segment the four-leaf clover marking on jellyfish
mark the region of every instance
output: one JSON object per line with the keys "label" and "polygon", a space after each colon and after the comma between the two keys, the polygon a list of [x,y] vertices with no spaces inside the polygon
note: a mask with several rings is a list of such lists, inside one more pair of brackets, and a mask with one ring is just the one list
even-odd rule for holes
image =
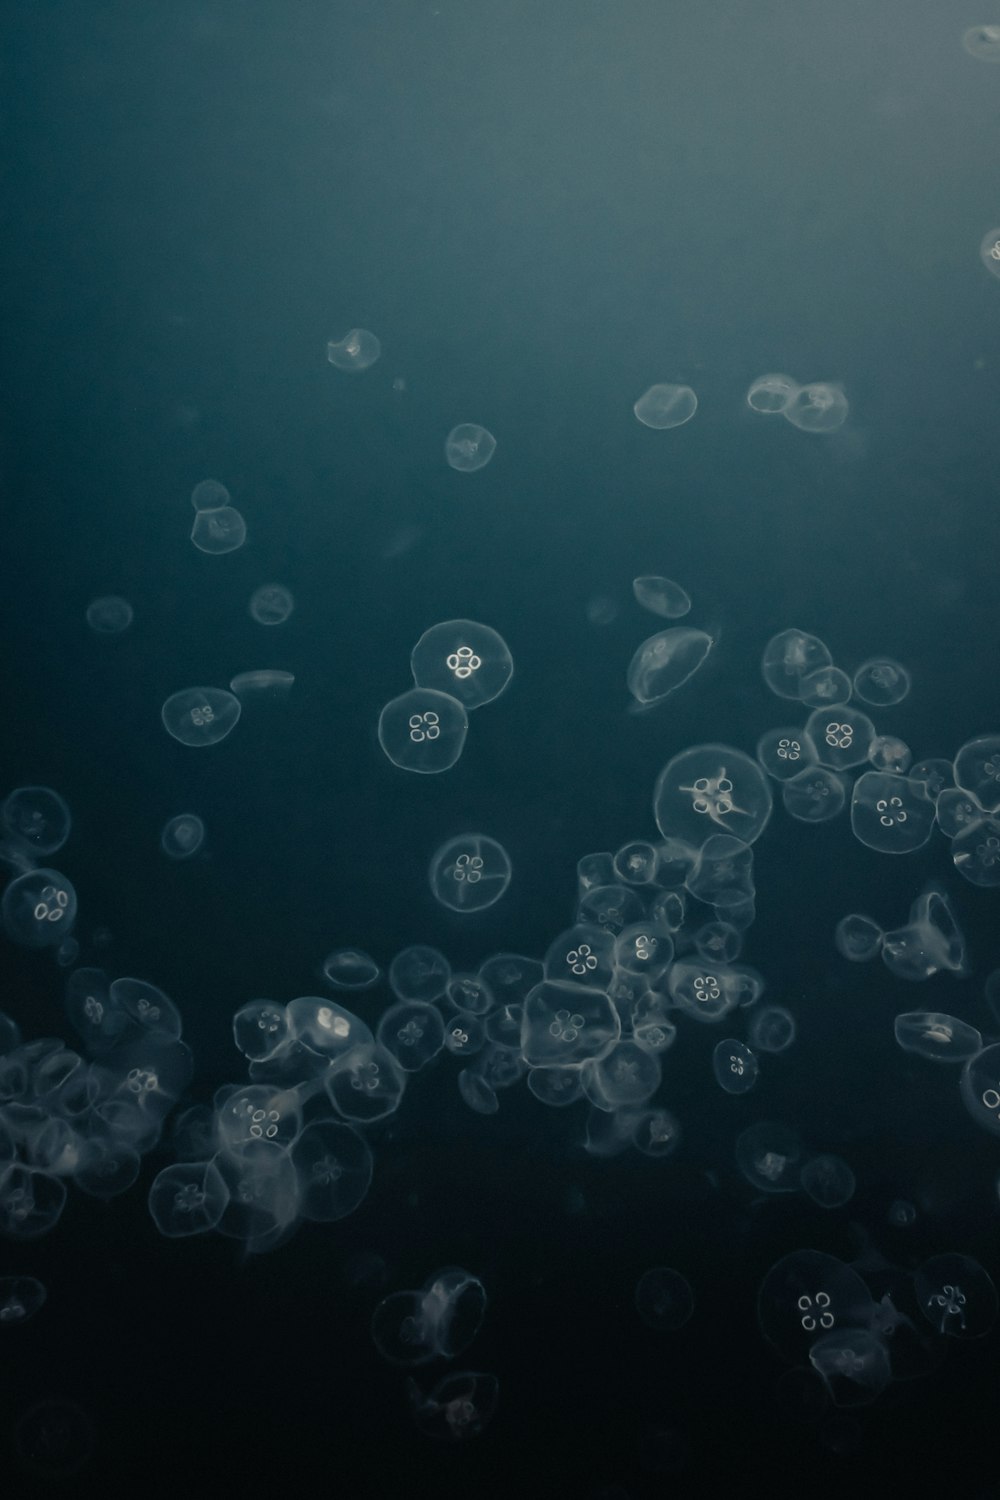
{"label": "four-leaf clover marking on jellyfish", "polygon": [[966,1297],[958,1285],[944,1284],[939,1293],[933,1294],[928,1298],[929,1306],[938,1307],[942,1312],[942,1325],[948,1317],[958,1317],[960,1329],[964,1329],[966,1325],[965,1316],[963,1309],[966,1303]]}
{"label": "four-leaf clover marking on jellyfish", "polygon": [[440,723],[438,714],[431,710],[420,714],[414,714],[409,717],[409,728],[411,741],[418,743],[425,741],[435,741],[440,735]]}
{"label": "four-leaf clover marking on jellyfish", "polygon": [[691,793],[693,810],[699,814],[706,814],[715,822],[724,827],[724,818],[731,813],[747,814],[746,810],[738,806],[733,799],[734,784],[726,775],[725,767],[720,767],[719,776],[697,778],[691,786],[680,786],[679,791]]}
{"label": "four-leaf clover marking on jellyfish", "polygon": [[67,892],[52,885],[47,885],[42,889],[39,900],[32,911],[35,921],[44,921],[55,922],[61,920],[65,913],[69,900]]}
{"label": "four-leaf clover marking on jellyfish", "polygon": [[577,1040],[580,1030],[584,1024],[584,1018],[580,1015],[572,1014],[566,1009],[557,1010],[554,1020],[550,1023],[549,1030],[550,1034],[558,1040],[571,1043]]}
{"label": "four-leaf clover marking on jellyfish", "polygon": [[462,853],[456,859],[453,873],[456,881],[467,881],[470,885],[478,882],[482,877],[484,862],[481,856]]}
{"label": "four-leaf clover marking on jellyfish", "polygon": [[461,646],[453,653],[447,656],[446,663],[448,668],[458,680],[465,680],[481,667],[482,659],[466,646]]}
{"label": "four-leaf clover marking on jellyfish", "polygon": [[991,867],[1000,860],[1000,838],[994,835],[989,835],[984,842],[976,847],[976,854],[984,866]]}
{"label": "four-leaf clover marking on jellyfish", "polygon": [[797,1299],[797,1307],[802,1315],[800,1321],[802,1328],[808,1332],[812,1332],[819,1328],[826,1330],[832,1329],[835,1322],[834,1314],[830,1311],[831,1301],[829,1294],[819,1291],[812,1297],[804,1294]]}
{"label": "four-leaf clover marking on jellyfish", "polygon": [[850,724],[831,721],[825,727],[825,742],[833,748],[844,749],[850,748],[853,742],[854,730]]}
{"label": "four-leaf clover marking on jellyfish", "polygon": [[597,957],[593,953],[589,944],[581,943],[577,949],[571,950],[566,954],[566,962],[573,974],[580,976],[597,969],[598,963]]}
{"label": "four-leaf clover marking on jellyfish", "polygon": [[897,824],[901,824],[907,821],[907,814],[903,806],[901,797],[896,796],[879,799],[875,805],[876,810],[880,815],[879,821],[881,825],[889,828]]}

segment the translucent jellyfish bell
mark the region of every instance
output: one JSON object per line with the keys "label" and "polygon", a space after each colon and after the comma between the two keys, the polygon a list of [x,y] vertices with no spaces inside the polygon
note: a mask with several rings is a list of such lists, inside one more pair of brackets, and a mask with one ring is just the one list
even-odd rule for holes
{"label": "translucent jellyfish bell", "polygon": [[182,860],[192,857],[202,845],[205,837],[205,828],[201,819],[194,813],[184,813],[171,818],[164,827],[161,834],[161,848],[168,857],[174,860]]}
{"label": "translucent jellyfish bell", "polygon": [[226,486],[217,480],[211,479],[205,479],[195,484],[190,497],[192,505],[197,512],[203,512],[223,509],[231,505],[231,496]]}
{"label": "translucent jellyfish bell", "polygon": [[626,678],[628,689],[638,703],[649,705],[660,702],[691,678],[706,659],[714,644],[713,638],[703,631],[688,627],[673,627],[648,638],[636,650],[627,670]]}
{"label": "translucent jellyfish bell", "polygon": [[373,958],[362,950],[351,948],[342,948],[333,951],[327,955],[322,964],[323,977],[334,987],[349,990],[366,990],[376,984],[381,976],[381,970]]}
{"label": "translucent jellyfish bell", "polygon": [[864,772],[854,784],[851,806],[852,829],[855,837],[869,848],[881,853],[902,854],[913,852],[929,842],[935,823],[935,805],[925,794],[922,785],[900,775],[878,771]]}
{"label": "translucent jellyfish bell", "polygon": [[940,890],[930,887],[911,905],[907,926],[884,933],[881,952],[884,963],[897,977],[912,981],[923,981],[942,971],[949,971],[958,975],[964,974],[966,945],[947,898]]}
{"label": "translucent jellyfish bell", "polygon": [[695,414],[698,403],[696,394],[688,385],[661,383],[651,386],[636,402],[632,410],[640,423],[655,430],[664,430],[677,427],[689,421]]}
{"label": "translucent jellyfish bell", "polygon": [[645,575],[634,578],[632,586],[635,598],[642,607],[652,613],[668,619],[680,618],[691,610],[691,600],[685,589],[672,580],[658,575]]}
{"label": "translucent jellyfish bell", "polygon": [[77,911],[77,899],[74,887],[64,875],[52,869],[42,868],[29,871],[11,881],[4,891],[2,903],[2,919],[4,929],[11,940],[24,946],[38,948],[58,946],[72,930]]}
{"label": "translucent jellyfish bell", "polygon": [[273,583],[260,586],[251,597],[248,608],[253,619],[261,625],[274,626],[284,623],[294,610],[294,599],[289,590],[282,585]]}
{"label": "translucent jellyfish bell", "polygon": [[640,1319],[649,1327],[659,1331],[677,1331],[689,1321],[694,1311],[694,1299],[690,1284],[680,1272],[668,1267],[653,1267],[641,1276],[635,1290],[635,1305]]}
{"label": "translucent jellyfish bell", "polygon": [[800,684],[803,678],[819,668],[832,665],[832,656],[825,644],[817,637],[793,627],[781,632],[769,640],[763,653],[761,665],[762,674],[769,689],[780,697],[796,700],[800,697]]}
{"label": "translucent jellyfish bell", "polygon": [[463,473],[475,472],[486,466],[492,458],[496,449],[496,439],[485,427],[474,423],[464,423],[456,426],[449,433],[445,442],[445,457],[450,467]]}
{"label": "translucent jellyfish bell", "polygon": [[246,541],[246,525],[242,514],[232,506],[210,510],[199,510],[196,514],[190,535],[195,548],[210,555],[222,555],[239,549]]}
{"label": "translucent jellyfish bell", "polygon": [[348,1125],[327,1119],[314,1121],[305,1127],[292,1146],[291,1159],[298,1175],[300,1211],[302,1218],[314,1222],[334,1222],[346,1217],[357,1209],[368,1192],[373,1172],[372,1150],[358,1132]]}
{"label": "translucent jellyfish bell", "polygon": [[914,1286],[918,1302],[926,1318],[941,1334],[961,1339],[981,1338],[991,1329],[997,1317],[998,1299],[992,1279],[982,1266],[969,1256],[952,1252],[933,1256],[922,1264],[915,1274]]}
{"label": "translucent jellyfish bell", "polygon": [[803,431],[811,433],[828,433],[842,426],[848,416],[848,402],[841,385],[834,383],[819,382],[799,387],[782,411],[782,415],[793,425]]}
{"label": "translucent jellyfish bell", "polygon": [[509,886],[512,870],[510,859],[502,845],[484,834],[468,834],[451,839],[437,849],[431,860],[428,875],[431,890],[437,900],[451,910],[464,913],[480,911],[494,904],[503,896]]}
{"label": "translucent jellyfish bell", "polygon": [[954,774],[956,785],[973,796],[985,812],[991,813],[1000,810],[1000,734],[993,733],[978,737],[964,743],[956,754],[954,765]]}
{"label": "translucent jellyfish bell", "polygon": [[794,399],[799,389],[798,384],[792,377],[777,372],[760,376],[753,381],[747,392],[747,403],[754,412],[764,415],[782,414]]}
{"label": "translucent jellyfish bell", "polygon": [[724,1092],[735,1095],[749,1092],[757,1082],[760,1070],[758,1060],[749,1047],[739,1040],[730,1038],[719,1042],[713,1052],[713,1072],[717,1083]]}
{"label": "translucent jellyfish bell", "polygon": [[69,836],[72,821],[70,811],[64,799],[52,789],[41,786],[23,786],[12,791],[3,802],[0,814],[5,827],[35,855],[49,855],[61,848]]}
{"label": "translucent jellyfish bell", "polygon": [[815,1250],[800,1250],[782,1258],[771,1267],[761,1286],[758,1298],[758,1319],[763,1335],[782,1357],[792,1363],[800,1363],[806,1359],[812,1345],[824,1335],[847,1328],[867,1327],[872,1307],[871,1297],[865,1284],[857,1272],[832,1256]]}
{"label": "translucent jellyfish bell", "polygon": [[757,762],[737,749],[722,744],[704,744],[682,752],[671,760],[660,773],[654,789],[654,814],[657,825],[665,838],[677,837],[699,848],[713,833],[727,833],[747,844],[754,843],[766,826],[772,810],[772,797],[766,776]]}
{"label": "translucent jellyfish bell", "polygon": [[514,671],[511,654],[502,637],[490,627],[473,621],[461,619],[442,622],[432,627],[423,634],[411,652],[411,667],[416,686],[446,693],[458,700],[470,711],[496,699],[508,686]]}
{"label": "translucent jellyfish bell", "polygon": [[979,24],[966,29],[962,36],[962,47],[971,56],[983,62],[1000,64],[1000,24]]}
{"label": "translucent jellyfish bell", "polygon": [[889,658],[874,658],[864,662],[855,672],[852,685],[855,696],[865,703],[876,706],[891,706],[901,701],[908,695],[910,688],[910,677],[905,667]]}
{"label": "translucent jellyfish bell", "polygon": [[1000,278],[1000,226],[987,231],[981,240],[979,252],[981,262],[985,268],[992,276]]}
{"label": "translucent jellyfish bell", "polygon": [[903,1051],[913,1053],[931,1061],[962,1064],[982,1051],[983,1039],[978,1030],[960,1019],[943,1013],[928,1011],[902,1013],[896,1016],[894,1024],[895,1039]]}
{"label": "translucent jellyfish bell", "polygon": [[164,703],[161,710],[162,721],[169,734],[180,743],[189,747],[205,747],[219,743],[234,729],[242,712],[239,700],[227,690],[211,687],[196,687],[182,690],[170,696]]}
{"label": "translucent jellyfish bell", "polygon": [[466,710],[461,702],[449,694],[426,688],[416,688],[391,700],[381,711],[378,728],[379,742],[386,756],[399,768],[423,774],[435,774],[450,769],[461,756],[468,728]]}
{"label": "translucent jellyfish bell", "polygon": [[133,608],[129,602],[120,596],[101,596],[91,601],[86,610],[86,620],[88,625],[95,634],[106,636],[118,635],[127,630],[131,624],[134,616]]}
{"label": "translucent jellyfish bell", "polygon": [[351,330],[339,340],[330,340],[327,345],[327,360],[339,369],[351,372],[359,372],[368,368],[377,361],[381,353],[381,345],[379,339],[367,329],[357,328]]}

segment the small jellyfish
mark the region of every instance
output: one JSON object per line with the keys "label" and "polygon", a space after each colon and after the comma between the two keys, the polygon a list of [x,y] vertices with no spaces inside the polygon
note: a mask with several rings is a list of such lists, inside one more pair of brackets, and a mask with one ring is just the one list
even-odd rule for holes
{"label": "small jellyfish", "polygon": [[435,625],[423,634],[411,652],[411,667],[416,686],[447,693],[459,701],[470,711],[494,700],[502,694],[510,682],[514,669],[511,654],[502,637],[490,627],[470,620],[450,620]]}
{"label": "small jellyfish", "polygon": [[983,1267],[971,1257],[958,1253],[951,1252],[933,1256],[922,1264],[915,1273],[914,1288],[918,1302],[925,1317],[939,1333],[959,1339],[975,1339],[984,1336],[992,1327],[997,1317],[998,1299],[992,1279]]}
{"label": "small jellyfish", "polygon": [[768,774],[777,781],[787,781],[812,764],[816,764],[816,752],[811,740],[804,730],[796,726],[783,726],[766,732],[757,742],[756,757]]}
{"label": "small jellyfish", "polygon": [[259,669],[238,674],[230,682],[230,689],[240,700],[259,700],[263,699],[280,700],[287,698],[295,679],[293,674],[287,671],[272,669]]}
{"label": "small jellyfish", "polygon": [[799,688],[803,677],[820,668],[832,665],[832,657],[827,647],[819,638],[793,627],[779,633],[768,641],[762,657],[761,668],[766,684],[778,697],[799,700]]}
{"label": "small jellyfish", "polygon": [[465,1442],[481,1433],[494,1416],[498,1401],[499,1382],[495,1376],[478,1372],[462,1371],[444,1376],[427,1396],[423,1396],[412,1380],[407,1385],[416,1429],[426,1436],[451,1443]]}
{"label": "small jellyfish", "polygon": [[657,575],[644,575],[633,579],[633,593],[638,603],[649,612],[668,619],[681,618],[691,610],[691,599],[685,590],[673,580]]}
{"label": "small jellyfish", "polygon": [[43,1284],[34,1277],[14,1275],[0,1277],[0,1328],[26,1322],[38,1312],[46,1300],[48,1294]]}
{"label": "small jellyfish", "polygon": [[639,704],[648,705],[659,703],[690,679],[702,665],[715,644],[713,637],[703,631],[688,627],[673,627],[648,638],[636,650],[629,664],[626,675],[628,689]]}
{"label": "small jellyfish", "polygon": [[843,1206],[854,1196],[856,1182],[854,1173],[846,1161],[837,1155],[825,1154],[811,1158],[801,1169],[800,1178],[801,1185],[806,1194],[821,1207],[831,1209]]}
{"label": "small jellyfish", "polygon": [[737,1095],[749,1092],[756,1084],[759,1074],[759,1063],[752,1050],[739,1040],[728,1038],[718,1043],[713,1052],[713,1072],[719,1087],[729,1094]]}
{"label": "small jellyfish", "polygon": [[802,1142],[792,1129],[779,1123],[763,1122],[745,1129],[737,1138],[736,1147],[737,1165],[744,1176],[757,1190],[769,1193],[795,1192],[799,1186],[799,1179],[804,1152]]}
{"label": "small jellyfish", "polygon": [[778,373],[764,374],[754,380],[748,390],[746,398],[748,404],[754,412],[765,415],[782,414],[795,398],[799,388],[797,382],[790,376]]}
{"label": "small jellyfish", "polygon": [[202,845],[205,835],[205,828],[201,819],[193,813],[184,813],[171,818],[164,827],[161,836],[161,846],[165,855],[174,860],[184,860],[194,855]]}
{"label": "small jellyfish", "polygon": [[797,1028],[793,1015],[784,1007],[775,1005],[766,1007],[754,1013],[749,1028],[748,1035],[751,1046],[762,1052],[779,1053],[788,1049],[794,1042]]}
{"label": "small jellyfish", "polygon": [[370,1147],[358,1132],[349,1125],[327,1119],[313,1121],[304,1128],[291,1147],[291,1159],[298,1175],[300,1211],[302,1218],[312,1222],[330,1223],[345,1218],[357,1209],[367,1194],[373,1176],[373,1157]]}
{"label": "small jellyfish", "polygon": [[853,694],[862,701],[872,706],[889,706],[897,704],[907,696],[910,690],[910,675],[900,663],[887,658],[874,658],[864,662],[853,675]]}
{"label": "small jellyfish", "polygon": [[848,416],[848,401],[840,384],[819,382],[800,386],[782,410],[782,414],[792,425],[807,433],[828,433],[842,426]]}
{"label": "small jellyfish", "polygon": [[430,862],[429,879],[432,892],[438,901],[451,910],[464,913],[484,910],[499,900],[506,891],[511,879],[511,862],[504,848],[495,840],[483,834],[469,834],[450,839],[436,851]]}
{"label": "small jellyfish", "polygon": [[963,49],[971,56],[983,62],[1000,64],[1000,24],[981,24],[967,28],[963,33],[961,40]]}
{"label": "small jellyfish", "polygon": [[445,995],[452,977],[451,965],[443,953],[429,945],[411,945],[398,953],[393,959],[389,969],[389,986],[399,1000],[432,1001],[439,999]]}
{"label": "small jellyfish", "polygon": [[251,597],[248,608],[252,617],[257,623],[267,626],[274,626],[284,623],[294,610],[294,599],[289,590],[282,585],[272,583],[260,586]]}
{"label": "small jellyfish", "polygon": [[804,1361],[812,1345],[823,1336],[842,1329],[863,1327],[869,1322],[872,1306],[871,1294],[858,1273],[831,1255],[816,1250],[799,1250],[783,1257],[770,1268],[761,1286],[758,1298],[758,1320],[763,1335],[782,1357],[792,1363]]}
{"label": "small jellyfish", "polygon": [[391,700],[381,710],[378,727],[378,738],[385,755],[399,768],[423,774],[435,774],[451,769],[461,756],[468,728],[468,719],[464,705],[452,695],[428,688],[415,688]]}
{"label": "small jellyfish", "polygon": [[448,463],[455,470],[464,473],[479,471],[490,462],[496,450],[496,439],[485,427],[474,423],[464,423],[456,426],[449,432],[444,445],[445,456]]}
{"label": "small jellyfish", "polygon": [[878,771],[862,773],[854,784],[851,806],[852,830],[856,838],[870,849],[887,854],[905,854],[919,849],[930,840],[935,821],[935,804],[925,794],[922,785],[900,775]]}
{"label": "small jellyfish", "polygon": [[127,600],[119,596],[101,596],[91,601],[86,610],[86,620],[88,625],[95,634],[109,636],[121,634],[129,628],[134,616],[133,608]]}
{"label": "small jellyfish", "polygon": [[1000,226],[987,231],[981,240],[979,252],[981,262],[985,268],[992,276],[1000,278]]}
{"label": "small jellyfish", "polygon": [[689,1321],[694,1312],[694,1298],[690,1284],[680,1272],[666,1267],[653,1267],[639,1278],[634,1294],[636,1308],[640,1318],[648,1326],[658,1331],[677,1331]]}
{"label": "small jellyfish", "polygon": [[231,496],[226,486],[215,479],[207,479],[197,482],[190,493],[191,504],[198,513],[225,509],[231,505]]}
{"label": "small jellyfish", "polygon": [[235,551],[244,545],[247,533],[244,519],[240,512],[230,506],[215,510],[199,510],[196,514],[190,535],[194,546],[204,553],[211,555],[221,555]]}
{"label": "small jellyfish", "polygon": [[879,925],[871,918],[863,914],[851,913],[841,919],[835,930],[835,944],[842,956],[852,962],[867,962],[879,956],[884,934]]}
{"label": "small jellyfish", "polygon": [[238,721],[242,712],[239,700],[229,691],[212,687],[197,687],[182,690],[170,696],[162,706],[161,715],[164,726],[174,739],[187,747],[205,747],[216,744],[226,738]]}
{"label": "small jellyfish", "polygon": [[735,748],[719,744],[705,744],[683,751],[672,759],[659,774],[654,790],[654,817],[664,838],[680,838],[699,848],[713,833],[727,833],[749,845],[758,838],[766,826],[772,810],[772,797],[766,776],[757,762]]}
{"label": "small jellyfish", "polygon": [[327,360],[339,369],[352,372],[360,372],[369,367],[377,361],[381,353],[381,345],[379,339],[367,329],[356,328],[351,330],[339,340],[330,340],[327,344]]}
{"label": "small jellyfish", "polygon": [[7,829],[35,855],[49,855],[61,848],[69,836],[72,821],[69,808],[61,796],[52,789],[41,786],[25,786],[17,788],[7,796],[0,809],[0,816]]}
{"label": "small jellyfish", "polygon": [[421,1071],[445,1046],[444,1022],[440,1012],[434,1004],[424,1001],[402,1001],[386,1009],[380,1018],[376,1039],[380,1046],[384,1047],[406,1073]]}
{"label": "small jellyfish", "polygon": [[57,947],[70,933],[77,914],[77,899],[74,887],[64,875],[54,869],[38,868],[16,877],[5,889],[2,902],[2,918],[4,930],[12,941],[31,948]]}
{"label": "small jellyfish", "polygon": [[695,392],[688,386],[680,384],[660,383],[652,386],[635,402],[633,410],[638,421],[645,426],[657,430],[664,430],[677,427],[689,421],[695,414],[698,402]]}
{"label": "small jellyfish", "polygon": [[322,964],[323,976],[333,987],[348,990],[366,990],[376,984],[381,976],[380,968],[373,958],[361,949],[343,948],[332,951],[327,955]]}
{"label": "small jellyfish", "polygon": [[962,1064],[982,1051],[983,1039],[978,1030],[960,1019],[940,1012],[927,1011],[902,1013],[896,1016],[894,1023],[895,1038],[901,1049],[932,1061]]}

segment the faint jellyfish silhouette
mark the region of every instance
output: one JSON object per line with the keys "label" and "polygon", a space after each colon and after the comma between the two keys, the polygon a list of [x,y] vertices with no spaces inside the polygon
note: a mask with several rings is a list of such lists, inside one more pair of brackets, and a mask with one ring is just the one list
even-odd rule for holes
{"label": "faint jellyfish silhouette", "polygon": [[633,411],[639,422],[647,427],[658,430],[664,430],[677,427],[689,421],[695,414],[698,403],[696,394],[688,385],[661,383],[650,387],[634,404]]}
{"label": "faint jellyfish silhouette", "polygon": [[648,1326],[659,1331],[676,1331],[688,1322],[694,1312],[694,1300],[691,1286],[683,1275],[677,1271],[666,1267],[653,1267],[640,1277],[635,1290],[634,1299],[639,1318]]}
{"label": "faint jellyfish silhouette", "polygon": [[475,423],[462,423],[454,427],[449,433],[445,442],[445,456],[449,465],[458,472],[467,473],[475,472],[483,468],[491,461],[497,446],[495,436],[484,427]]}
{"label": "faint jellyfish silhouette", "polygon": [[377,361],[381,353],[381,345],[379,339],[367,329],[353,328],[339,340],[330,340],[327,344],[327,360],[339,369],[351,372],[360,372],[369,367]]}

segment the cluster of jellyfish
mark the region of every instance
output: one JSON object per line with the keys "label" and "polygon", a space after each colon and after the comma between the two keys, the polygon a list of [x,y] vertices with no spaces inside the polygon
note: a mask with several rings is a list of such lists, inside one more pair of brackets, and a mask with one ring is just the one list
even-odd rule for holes
{"label": "cluster of jellyfish", "polygon": [[[334,1223],[359,1209],[371,1185],[380,1133],[420,1074],[453,1067],[457,1092],[469,1110],[489,1117],[521,1083],[542,1107],[582,1111],[582,1145],[594,1156],[670,1157],[680,1142],[681,1124],[661,1100],[664,1063],[684,1027],[718,1027],[711,1078],[723,1094],[746,1094],[796,1039],[795,1015],[785,1006],[764,1003],[765,979],[742,955],[755,914],[754,846],[772,820],[775,789],[792,819],[823,823],[847,811],[854,837],[877,854],[903,856],[941,837],[960,876],[978,886],[1000,885],[1000,734],[979,735],[949,759],[914,759],[909,747],[874,721],[910,692],[906,667],[882,656],[845,672],[819,638],[792,627],[768,641],[760,665],[767,688],[800,711],[761,737],[754,754],[724,743],[699,744],[676,753],[655,778],[651,835],[580,857],[572,919],[540,956],[498,951],[472,971],[456,971],[441,950],[421,943],[397,952],[387,967],[356,946],[331,951],[320,968],[329,994],[246,1001],[234,1013],[231,1031],[247,1077],[219,1088],[210,1102],[190,1102],[193,1063],[177,1006],[152,982],[77,965],[75,888],[50,862],[71,835],[70,809],[52,788],[19,786],[3,802],[0,856],[13,872],[2,899],[2,926],[12,942],[50,952],[68,972],[64,1008],[76,1045],[52,1038],[25,1042],[12,1018],[0,1014],[0,1234],[28,1243],[56,1226],[70,1187],[108,1200],[135,1184],[146,1153],[168,1143],[175,1157],[149,1184],[148,1209],[160,1233],[173,1239],[217,1232],[258,1253],[278,1248],[302,1222]],[[813,1249],[786,1254],[764,1277],[757,1310],[764,1338],[790,1363],[810,1365],[837,1406],[872,1402],[888,1383],[933,1367],[936,1339],[976,1339],[993,1325],[998,1302],[987,1270],[959,1252],[938,1253],[915,1270],[868,1274]],[[512,655],[494,629],[470,620],[448,620],[424,632],[410,656],[414,685],[383,708],[378,743],[395,768],[420,774],[447,772],[462,753],[470,711],[497,699],[513,679]],[[468,1347],[481,1320],[487,1297],[474,1274],[448,1267],[418,1291],[394,1292],[375,1307],[371,1334],[382,1356],[401,1366],[454,1358]],[[830,940],[847,962],[882,961],[897,981],[967,973],[965,942],[946,894],[932,886],[914,897],[905,923],[887,932],[862,912],[843,917]],[[802,1193],[826,1211],[844,1207],[856,1190],[852,1165],[767,1119],[743,1129],[733,1143],[737,1167],[758,1194]],[[893,1024],[901,1050],[959,1070],[959,1097],[982,1129],[1000,1136],[1000,1048],[967,1022],[938,1011],[901,1010]],[[480,833],[452,839],[432,856],[428,880],[438,901],[470,921],[504,894],[512,869],[502,845]],[[496,1377],[463,1369],[424,1392],[411,1380],[408,1390],[420,1429],[455,1442],[481,1431],[497,1405]],[[656,704],[696,675],[714,643],[706,633],[674,625],[641,645],[626,673],[639,704]],[[221,743],[239,714],[204,688],[170,698],[162,717],[176,739],[197,749]],[[679,1269],[652,1267],[636,1287],[636,1312],[647,1326],[669,1334],[695,1314],[695,1293]],[[682,618],[692,601],[674,580],[649,576],[634,581],[636,600],[664,619]],[[45,1289],[27,1272],[0,1284],[0,1323],[27,1320],[45,1301]],[[171,822],[171,857],[183,858],[201,842],[200,819],[183,814]],[[351,1006],[382,983],[391,995],[373,1028]],[[911,1206],[896,1204],[898,1223],[910,1222]]]}

